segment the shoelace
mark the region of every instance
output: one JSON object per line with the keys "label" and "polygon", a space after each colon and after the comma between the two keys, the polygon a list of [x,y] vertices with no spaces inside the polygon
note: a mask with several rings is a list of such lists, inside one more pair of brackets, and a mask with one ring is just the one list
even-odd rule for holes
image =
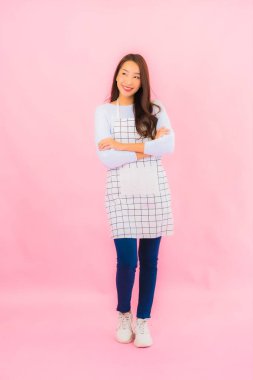
{"label": "shoelace", "polygon": [[125,329],[129,328],[130,324],[130,314],[126,313],[124,314],[125,313],[121,313],[119,314],[120,322],[120,327],[122,326],[123,329]]}
{"label": "shoelace", "polygon": [[137,327],[141,334],[144,334],[144,330],[146,326],[147,320],[145,319],[140,319],[142,320],[138,320],[137,325]]}

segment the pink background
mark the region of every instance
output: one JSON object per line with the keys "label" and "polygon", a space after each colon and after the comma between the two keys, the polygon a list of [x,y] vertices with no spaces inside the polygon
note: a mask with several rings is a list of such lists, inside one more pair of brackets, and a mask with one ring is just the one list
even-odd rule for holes
{"label": "pink background", "polygon": [[[0,380],[99,379],[103,378],[124,379],[134,378],[184,380],[237,380],[251,380],[253,375],[252,292],[253,259],[252,254],[252,98],[253,70],[252,1],[131,1],[10,1],[1,1],[0,10],[0,233]],[[176,135],[175,154],[163,158],[171,189],[175,226],[174,237],[164,237],[161,243],[157,285],[150,324],[155,345],[144,350],[114,342],[114,329],[117,321],[115,276],[116,266],[116,250],[110,237],[104,206],[104,198],[106,169],[96,155],[94,141],[94,110],[109,94],[116,65],[123,55],[131,52],[142,54],[147,61],[150,72],[152,98],[159,98],[165,105]],[[138,269],[131,303],[135,313],[138,293]]]}

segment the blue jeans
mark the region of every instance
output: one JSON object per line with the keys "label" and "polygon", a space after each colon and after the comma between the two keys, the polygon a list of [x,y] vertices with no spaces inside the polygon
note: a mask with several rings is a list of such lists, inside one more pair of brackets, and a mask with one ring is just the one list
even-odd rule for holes
{"label": "blue jeans", "polygon": [[131,299],[137,265],[138,257],[140,265],[139,274],[139,294],[136,318],[151,318],[150,314],[153,301],[157,275],[157,267],[158,255],[161,238],[161,236],[156,238],[140,238],[137,258],[137,238],[116,238],[114,241],[117,253],[117,263],[116,282],[118,301],[116,310],[124,313],[131,310]]}

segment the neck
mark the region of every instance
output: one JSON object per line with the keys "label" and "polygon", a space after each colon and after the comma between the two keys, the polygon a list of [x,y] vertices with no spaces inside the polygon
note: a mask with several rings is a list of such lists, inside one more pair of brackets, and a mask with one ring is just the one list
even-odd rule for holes
{"label": "neck", "polygon": [[119,105],[130,105],[134,103],[134,97],[127,97],[127,98],[123,96],[119,96],[117,100],[118,100]]}

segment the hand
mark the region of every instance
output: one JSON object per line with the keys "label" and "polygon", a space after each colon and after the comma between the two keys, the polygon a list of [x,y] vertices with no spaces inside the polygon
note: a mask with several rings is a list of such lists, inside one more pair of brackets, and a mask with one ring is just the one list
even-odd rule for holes
{"label": "hand", "polygon": [[99,150],[106,150],[110,149],[121,150],[122,145],[123,144],[111,138],[107,138],[100,140],[100,142],[98,144]]}
{"label": "hand", "polygon": [[163,127],[161,127],[156,133],[155,139],[156,139],[165,135],[169,133],[170,132],[169,128]]}

